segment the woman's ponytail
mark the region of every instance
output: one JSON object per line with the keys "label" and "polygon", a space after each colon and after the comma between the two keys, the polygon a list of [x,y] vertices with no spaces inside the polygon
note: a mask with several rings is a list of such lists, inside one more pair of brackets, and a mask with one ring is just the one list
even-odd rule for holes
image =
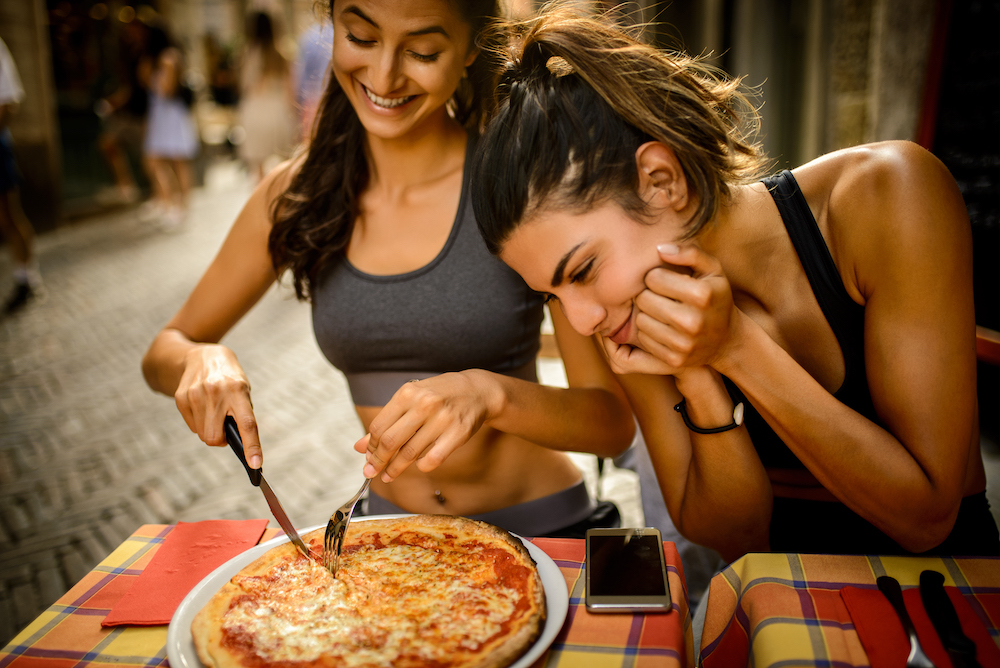
{"label": "woman's ponytail", "polygon": [[546,4],[534,18],[513,26],[497,91],[497,112],[494,125],[481,141],[480,156],[474,173],[481,182],[505,184],[505,189],[493,188],[478,194],[474,202],[487,244],[496,252],[519,221],[553,197],[562,205],[580,207],[610,196],[631,212],[644,207],[636,192],[635,151],[645,141],[657,140],[672,148],[700,204],[686,231],[692,236],[713,217],[721,199],[729,195],[729,184],[746,183],[761,177],[766,161],[754,139],[758,124],[757,113],[737,81],[685,54],[666,52],[645,44],[608,19],[585,14],[565,2]]}

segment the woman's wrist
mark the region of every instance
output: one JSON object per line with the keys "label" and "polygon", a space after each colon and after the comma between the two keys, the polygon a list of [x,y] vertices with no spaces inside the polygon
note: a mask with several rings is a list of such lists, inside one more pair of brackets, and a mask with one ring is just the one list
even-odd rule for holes
{"label": "woman's wrist", "polygon": [[740,363],[740,357],[747,353],[746,344],[754,339],[757,333],[762,332],[760,326],[739,309],[734,307],[730,323],[730,333],[725,346],[720,350],[718,355],[709,363],[712,369],[718,373],[731,377],[731,371],[735,371]]}
{"label": "woman's wrist", "polygon": [[482,400],[485,411],[485,423],[489,424],[500,418],[506,409],[509,400],[503,380],[505,376],[480,369],[472,369],[464,372],[469,378]]}
{"label": "woman's wrist", "polygon": [[677,388],[684,400],[673,407],[686,424],[696,425],[699,430],[710,430],[734,424],[734,403],[728,393],[720,374],[709,367],[697,367],[686,370],[675,378]]}
{"label": "woman's wrist", "polygon": [[702,395],[715,393],[719,387],[724,388],[720,375],[710,367],[705,366],[691,367],[680,370],[673,375],[678,392],[685,397],[694,397]]}

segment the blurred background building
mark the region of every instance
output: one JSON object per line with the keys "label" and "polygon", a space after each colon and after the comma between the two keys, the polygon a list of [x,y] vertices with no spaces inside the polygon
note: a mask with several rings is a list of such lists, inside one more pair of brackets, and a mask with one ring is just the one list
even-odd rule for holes
{"label": "blurred background building", "polygon": [[[999,112],[984,103],[995,77],[998,50],[985,31],[997,25],[997,3],[972,0],[634,0],[619,4],[604,0],[587,3],[598,9],[612,7],[632,21],[648,23],[643,34],[649,41],[707,56],[712,63],[760,88],[764,144],[779,166],[795,165],[837,148],[883,139],[911,139],[944,152],[953,150],[963,131],[955,125],[957,115],[982,138]],[[23,111],[14,121],[13,130],[25,171],[26,191],[60,197],[25,198],[30,204],[29,216],[43,229],[87,209],[82,201],[113,179],[97,150],[96,138],[100,125],[94,104],[119,85],[129,30],[136,25],[165,27],[186,53],[186,79],[196,93],[196,108],[202,140],[210,149],[228,142],[231,117],[219,112],[235,104],[238,93],[235,68],[245,39],[245,18],[254,11],[267,11],[275,22],[279,46],[290,60],[296,56],[298,38],[322,17],[312,0],[6,0],[0,3],[0,36],[7,42],[28,89]],[[532,0],[513,0],[515,11],[530,11]]]}
{"label": "blurred background building", "polygon": [[[764,144],[779,166],[795,165],[836,148],[883,139],[912,139],[948,156],[974,132],[981,141],[997,119],[997,108],[984,104],[996,76],[998,49],[985,31],[997,25],[997,3],[974,0],[637,0],[619,4],[603,0],[587,3],[598,9],[614,6],[633,21],[648,23],[644,36],[651,42],[708,56],[712,63],[760,88]],[[12,128],[25,174],[28,214],[42,230],[88,210],[85,200],[113,179],[96,148],[100,122],[94,104],[118,86],[130,26],[159,25],[169,30],[186,54],[186,79],[196,93],[196,109],[202,140],[211,151],[231,140],[228,110],[237,100],[236,61],[245,39],[245,17],[253,11],[267,11],[275,22],[280,47],[290,60],[296,56],[297,39],[319,20],[322,12],[311,0],[4,0],[0,5],[0,36],[7,42],[27,87],[26,101]],[[978,179],[956,174],[968,194],[980,188]],[[532,0],[512,0],[516,11],[530,11]],[[996,228],[996,206],[986,216]],[[995,149],[996,131],[988,143]]]}

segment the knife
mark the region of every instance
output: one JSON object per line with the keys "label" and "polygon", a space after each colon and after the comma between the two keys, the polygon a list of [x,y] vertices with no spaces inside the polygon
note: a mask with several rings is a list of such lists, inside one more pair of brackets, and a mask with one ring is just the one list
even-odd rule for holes
{"label": "knife", "polygon": [[920,592],[923,605],[945,649],[955,668],[981,668],[976,658],[977,645],[965,635],[954,607],[944,588],[944,577],[941,573],[931,570],[923,570],[920,575]]}
{"label": "knife", "polygon": [[224,425],[227,441],[231,448],[238,457],[245,468],[252,484],[260,488],[272,513],[288,538],[305,557],[311,558],[309,551],[300,537],[262,473],[262,469],[253,469],[249,466],[245,456],[242,441],[234,417],[226,415]]}

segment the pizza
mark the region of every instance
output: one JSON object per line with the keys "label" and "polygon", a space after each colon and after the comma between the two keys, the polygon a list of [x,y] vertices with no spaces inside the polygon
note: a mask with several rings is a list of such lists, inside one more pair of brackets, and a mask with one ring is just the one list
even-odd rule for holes
{"label": "pizza", "polygon": [[521,541],[504,530],[487,523],[446,515],[420,515],[397,518],[361,520],[350,523],[336,579],[319,560],[325,527],[302,536],[314,558],[306,558],[289,542],[271,549],[232,577],[195,616],[191,629],[198,656],[205,665],[215,668],[279,665],[286,667],[502,668],[516,661],[537,639],[545,618],[544,590],[535,563]]}

